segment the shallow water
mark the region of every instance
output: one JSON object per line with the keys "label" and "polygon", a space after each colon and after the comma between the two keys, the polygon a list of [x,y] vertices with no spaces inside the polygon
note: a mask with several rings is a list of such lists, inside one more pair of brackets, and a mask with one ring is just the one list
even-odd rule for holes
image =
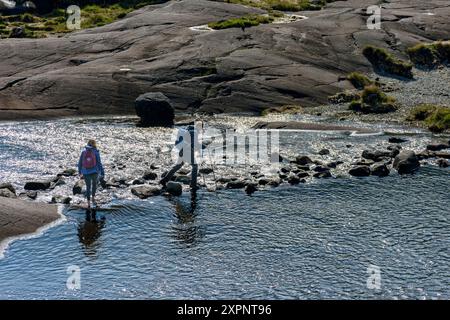
{"label": "shallow water", "polygon": [[[242,190],[224,190],[213,193],[201,190],[193,201],[188,192],[179,198],[156,197],[143,201],[133,199],[127,189],[116,192],[107,206],[110,210],[98,212],[98,223],[86,222],[84,211],[65,211],[68,220],[37,238],[12,243],[0,263],[0,299],[144,298],[242,298],[293,299],[336,298],[437,299],[450,298],[450,241],[449,208],[450,170],[429,165],[421,168],[417,174],[401,177],[395,174],[385,178],[350,178],[344,175],[338,179],[313,180],[298,186],[283,186],[258,192],[249,198]],[[106,121],[86,121],[68,120],[52,123],[1,124],[0,149],[0,181],[13,181],[19,188],[24,179],[41,177],[42,173],[53,174],[78,157],[80,139],[98,132],[107,171],[133,176],[142,171],[145,164],[155,162],[155,149],[164,147],[171,132],[134,128],[126,118]],[[288,132],[281,136],[281,153],[285,155],[308,154],[324,161],[336,159],[352,160],[366,147],[382,148],[387,145],[387,136],[354,137],[342,132]],[[389,130],[410,139],[405,147],[421,149],[432,138],[426,133],[390,128]],[[74,265],[81,269],[81,290],[67,290],[67,268]],[[379,266],[381,273],[381,289],[377,290],[367,288],[367,268],[371,265]],[[120,171],[111,167],[127,157],[140,166],[130,165]],[[254,120],[222,119],[224,123],[245,127]],[[330,148],[330,156],[319,156],[315,153],[323,147]],[[71,187],[69,182],[53,192],[65,193]],[[230,170],[245,176],[246,169]],[[122,151],[124,146],[132,146],[131,150]],[[51,195],[42,194],[41,201]],[[64,152],[69,147],[75,151]]]}

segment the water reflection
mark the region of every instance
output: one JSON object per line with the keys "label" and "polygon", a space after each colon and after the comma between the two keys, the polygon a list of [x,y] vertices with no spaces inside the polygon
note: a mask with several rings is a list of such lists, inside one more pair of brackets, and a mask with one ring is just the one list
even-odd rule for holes
{"label": "water reflection", "polygon": [[175,223],[172,227],[174,231],[174,236],[177,242],[184,244],[189,247],[195,246],[201,241],[205,234],[205,230],[204,226],[200,226],[198,225],[196,209],[197,207],[197,193],[194,189],[191,193],[190,202],[186,203],[182,198],[172,198],[171,201],[173,202],[175,209],[175,214],[177,219]]}
{"label": "water reflection", "polygon": [[98,241],[97,241],[100,237],[103,229],[105,225],[105,221],[103,217],[98,219],[96,210],[92,209],[87,209],[85,213],[85,220],[80,223],[78,227],[78,237],[80,242],[84,248],[84,253],[88,256],[96,255],[97,251],[100,246]]}

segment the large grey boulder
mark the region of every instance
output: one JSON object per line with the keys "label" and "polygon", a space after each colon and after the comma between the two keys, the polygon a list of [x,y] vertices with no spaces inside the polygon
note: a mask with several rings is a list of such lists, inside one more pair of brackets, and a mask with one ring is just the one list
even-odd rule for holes
{"label": "large grey boulder", "polygon": [[174,123],[175,112],[169,98],[163,94],[159,92],[153,92],[140,95],[135,101],[135,107],[136,113],[140,118],[139,125],[145,127],[163,127],[172,126]]}
{"label": "large grey boulder", "polygon": [[11,192],[10,190],[5,188],[6,189],[0,189],[0,197],[11,198],[15,198],[17,197],[15,193]]}
{"label": "large grey boulder", "polygon": [[365,177],[370,175],[370,168],[367,166],[360,165],[352,168],[349,170],[349,174],[356,177]]}
{"label": "large grey boulder", "polygon": [[393,167],[397,170],[399,174],[406,174],[411,173],[419,169],[420,165],[419,160],[416,154],[412,151],[403,151],[398,155],[396,156],[394,160]]}

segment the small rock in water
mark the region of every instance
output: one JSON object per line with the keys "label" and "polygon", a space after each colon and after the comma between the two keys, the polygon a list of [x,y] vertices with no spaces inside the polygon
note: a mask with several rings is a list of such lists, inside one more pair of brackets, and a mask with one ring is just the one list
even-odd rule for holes
{"label": "small rock in water", "polygon": [[258,182],[259,185],[266,185],[268,184],[270,180],[266,178],[261,178]]}
{"label": "small rock in water", "polygon": [[329,149],[323,149],[319,151],[318,154],[321,155],[329,155],[330,153]]}
{"label": "small rock in water", "polygon": [[300,183],[300,178],[298,176],[294,175],[290,175],[288,178],[288,183],[292,185],[295,185]]}
{"label": "small rock in water", "polygon": [[356,177],[362,177],[369,176],[370,174],[370,168],[367,166],[360,165],[362,166],[357,166],[349,170],[349,174]]}
{"label": "small rock in water", "polygon": [[179,183],[171,181],[169,181],[166,185],[166,191],[170,194],[174,196],[180,196],[182,193],[182,185]]}
{"label": "small rock in water", "polygon": [[250,183],[245,187],[245,191],[247,195],[250,195],[257,191],[257,187],[256,184],[252,183]]}
{"label": "small rock in water", "polygon": [[143,174],[142,179],[147,180],[155,180],[157,178],[157,174],[151,171],[148,171]]}
{"label": "small rock in water", "polygon": [[55,203],[68,204],[72,201],[72,199],[71,197],[57,196],[53,196],[51,200],[51,203]]}
{"label": "small rock in water", "polygon": [[136,179],[132,181],[132,185],[141,185],[146,183],[146,180],[142,179],[144,178],[139,178],[137,179]]}
{"label": "small rock in water", "polygon": [[36,191],[28,191],[27,193],[26,191],[26,196],[31,199],[34,200],[37,198],[38,194],[38,192]]}
{"label": "small rock in water", "polygon": [[390,173],[390,171],[386,165],[386,164],[379,163],[372,166],[370,171],[372,175],[380,177],[384,177],[389,175]]}
{"label": "small rock in water", "polygon": [[433,144],[427,145],[426,149],[430,151],[439,151],[450,148],[450,145],[440,143],[442,144]]}
{"label": "small rock in water", "polygon": [[57,174],[58,177],[63,176],[67,177],[76,176],[77,174],[77,170],[72,168],[68,169],[66,169],[60,173]]}
{"label": "small rock in water", "polygon": [[328,178],[332,177],[332,175],[330,171],[328,170],[329,171],[316,172],[313,176],[313,177],[318,178]]}
{"label": "small rock in water", "polygon": [[199,171],[200,174],[204,174],[207,175],[213,173],[213,169],[211,168],[201,168]]}
{"label": "small rock in water", "polygon": [[329,168],[325,166],[319,165],[313,168],[315,169],[312,169],[316,172],[324,172],[329,171],[330,168]]}
{"label": "small rock in water", "polygon": [[30,181],[32,182],[27,182],[24,187],[25,190],[34,190],[32,191],[39,190],[46,190],[50,188],[51,184],[51,182],[49,181]]}
{"label": "small rock in water", "polygon": [[143,186],[134,187],[131,189],[131,193],[136,196],[140,198],[140,199],[144,199],[148,198],[152,196],[156,196],[161,194],[161,188],[156,186],[151,186],[145,185]]}
{"label": "small rock in water", "polygon": [[398,172],[400,174],[405,174],[412,173],[418,169],[419,169],[420,165],[419,160],[415,153],[412,151],[403,151],[398,155],[397,155],[394,161],[393,166]]}
{"label": "small rock in water", "polygon": [[306,165],[312,163],[312,160],[307,156],[297,156],[295,160],[293,162],[299,165]]}
{"label": "small rock in water", "polygon": [[437,159],[437,163],[439,167],[444,168],[446,168],[450,166],[450,164],[448,160],[441,158],[439,159]]}
{"label": "small rock in water", "polygon": [[388,141],[390,143],[403,143],[409,141],[407,140],[402,138],[394,137],[390,137]]}
{"label": "small rock in water", "polygon": [[278,187],[281,183],[280,179],[270,179],[268,183],[266,184],[269,186],[274,187]]}
{"label": "small rock in water", "polygon": [[304,171],[300,171],[297,173],[297,177],[301,179],[302,178],[304,178],[309,177],[309,173],[308,173]]}
{"label": "small rock in water", "polygon": [[82,194],[82,192],[84,185],[85,185],[84,180],[80,180],[82,179],[78,180],[75,184],[73,188],[73,195]]}
{"label": "small rock in water", "polygon": [[231,181],[227,183],[226,188],[229,189],[241,189],[245,187],[246,185],[247,184],[243,181]]}

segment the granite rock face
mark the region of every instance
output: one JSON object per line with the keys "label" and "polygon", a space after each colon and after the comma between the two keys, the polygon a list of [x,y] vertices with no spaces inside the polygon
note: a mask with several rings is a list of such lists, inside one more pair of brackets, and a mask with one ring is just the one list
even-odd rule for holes
{"label": "granite rock face", "polygon": [[252,13],[261,14],[262,10],[228,3],[202,0],[182,0],[144,7],[111,24],[102,27],[77,31],[64,36],[40,39],[1,39],[0,51],[0,120],[23,118],[47,118],[69,116],[117,114],[134,114],[134,100],[145,92],[161,92],[169,98],[177,112],[196,110],[208,113],[231,112],[249,112],[258,113],[265,108],[297,103],[305,107],[326,103],[328,96],[352,87],[343,76],[352,71],[370,72],[372,65],[361,53],[366,44],[384,48],[400,58],[407,59],[406,48],[418,43],[450,38],[450,8],[445,1],[394,0],[382,4],[382,30],[369,30],[366,25],[367,17],[366,10],[369,5],[378,4],[378,0],[350,0],[331,3],[323,10],[301,12],[309,18],[286,24],[267,24],[242,30],[237,28],[214,31],[201,31],[190,28],[211,22]]}

